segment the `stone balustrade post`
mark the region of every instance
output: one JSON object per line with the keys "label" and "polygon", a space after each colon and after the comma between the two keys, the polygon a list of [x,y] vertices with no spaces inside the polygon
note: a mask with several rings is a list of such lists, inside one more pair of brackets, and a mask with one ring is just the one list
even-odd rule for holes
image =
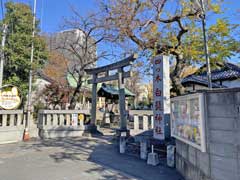
{"label": "stone balustrade post", "polygon": [[143,118],[143,130],[148,130],[149,129],[148,126],[148,116],[144,115]]}
{"label": "stone balustrade post", "polygon": [[14,117],[15,115],[14,114],[10,114],[9,117],[9,126],[12,126],[10,127],[14,126]]}
{"label": "stone balustrade post", "polygon": [[139,130],[139,116],[135,115],[134,116],[134,130]]}
{"label": "stone balustrade post", "polygon": [[154,129],[154,116],[151,115],[151,129]]}
{"label": "stone balustrade post", "polygon": [[3,114],[2,117],[3,122],[3,126],[5,126],[6,128],[7,124],[7,114]]}
{"label": "stone balustrade post", "polygon": [[58,126],[58,115],[57,114],[53,114],[53,126]]}

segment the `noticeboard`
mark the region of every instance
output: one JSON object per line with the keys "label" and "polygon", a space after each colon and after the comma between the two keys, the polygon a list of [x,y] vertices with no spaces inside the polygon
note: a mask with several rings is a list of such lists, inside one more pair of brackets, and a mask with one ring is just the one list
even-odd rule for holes
{"label": "noticeboard", "polygon": [[204,152],[206,151],[205,130],[204,103],[203,94],[194,94],[176,97],[171,99],[171,136],[175,137],[175,138],[188,144]]}

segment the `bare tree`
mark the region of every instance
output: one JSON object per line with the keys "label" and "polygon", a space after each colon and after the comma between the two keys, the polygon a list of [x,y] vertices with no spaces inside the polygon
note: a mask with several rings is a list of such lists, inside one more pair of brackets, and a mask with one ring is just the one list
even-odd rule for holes
{"label": "bare tree", "polygon": [[101,25],[97,24],[96,14],[91,15],[87,17],[83,17],[73,8],[74,17],[70,19],[65,19],[64,26],[65,29],[69,29],[58,33],[54,36],[51,48],[56,49],[63,55],[69,60],[68,67],[68,73],[70,73],[77,83],[77,85],[73,92],[73,94],[70,100],[70,108],[75,108],[76,103],[79,98],[80,93],[83,81],[86,81],[86,75],[84,70],[87,68],[95,67],[98,60],[102,58],[106,58],[108,55],[106,51],[97,51],[98,46],[103,43],[106,38],[104,31],[102,29]]}

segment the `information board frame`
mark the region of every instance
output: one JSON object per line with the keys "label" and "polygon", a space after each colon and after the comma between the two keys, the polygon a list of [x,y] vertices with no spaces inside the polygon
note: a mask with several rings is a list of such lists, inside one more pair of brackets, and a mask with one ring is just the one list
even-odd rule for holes
{"label": "information board frame", "polygon": [[[183,142],[192,146],[193,147],[198,149],[203,152],[206,152],[206,127],[205,125],[206,123],[204,103],[204,94],[202,93],[195,93],[197,94],[192,94],[176,97],[171,99],[171,136]],[[177,102],[180,104],[185,101],[186,103],[184,104],[190,105],[191,100],[195,100],[197,99],[198,100],[199,110],[199,122],[198,127],[197,125],[200,135],[200,144],[194,143],[194,142],[187,139],[176,134],[175,131],[177,129],[175,124],[177,121],[175,116],[174,118],[174,113],[177,111],[173,109],[173,104]],[[189,117],[191,116],[190,113],[186,115]],[[190,119],[188,119],[191,121],[194,121]],[[177,120],[183,122],[185,121]]]}

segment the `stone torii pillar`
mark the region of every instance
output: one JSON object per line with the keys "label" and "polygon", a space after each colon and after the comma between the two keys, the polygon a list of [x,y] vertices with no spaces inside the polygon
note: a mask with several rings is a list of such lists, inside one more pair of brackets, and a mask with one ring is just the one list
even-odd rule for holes
{"label": "stone torii pillar", "polygon": [[126,117],[125,100],[125,88],[123,74],[123,68],[119,68],[118,71],[118,80],[119,96],[119,102],[120,118],[120,129],[124,131],[127,130],[127,122]]}
{"label": "stone torii pillar", "polygon": [[[92,79],[87,82],[92,85],[92,99],[91,120],[91,125],[92,127],[96,127],[95,122],[96,124],[96,117],[97,97],[97,84],[100,83],[109,81],[118,80],[119,94],[119,99],[120,119],[120,130],[122,131],[126,131],[127,129],[127,123],[125,105],[125,95],[124,78],[126,78],[131,77],[131,73],[130,71],[124,72],[124,67],[130,66],[137,57],[137,56],[138,55],[134,54],[122,60],[112,64],[101,67],[91,69],[87,69],[85,70],[87,74],[92,75]],[[117,73],[112,74],[108,73],[111,71],[116,71],[117,69]]]}
{"label": "stone torii pillar", "polygon": [[93,74],[93,78],[92,89],[92,102],[91,106],[92,104],[91,111],[91,125],[94,125],[95,127],[96,117],[97,101],[97,85],[96,80],[97,74]]}

